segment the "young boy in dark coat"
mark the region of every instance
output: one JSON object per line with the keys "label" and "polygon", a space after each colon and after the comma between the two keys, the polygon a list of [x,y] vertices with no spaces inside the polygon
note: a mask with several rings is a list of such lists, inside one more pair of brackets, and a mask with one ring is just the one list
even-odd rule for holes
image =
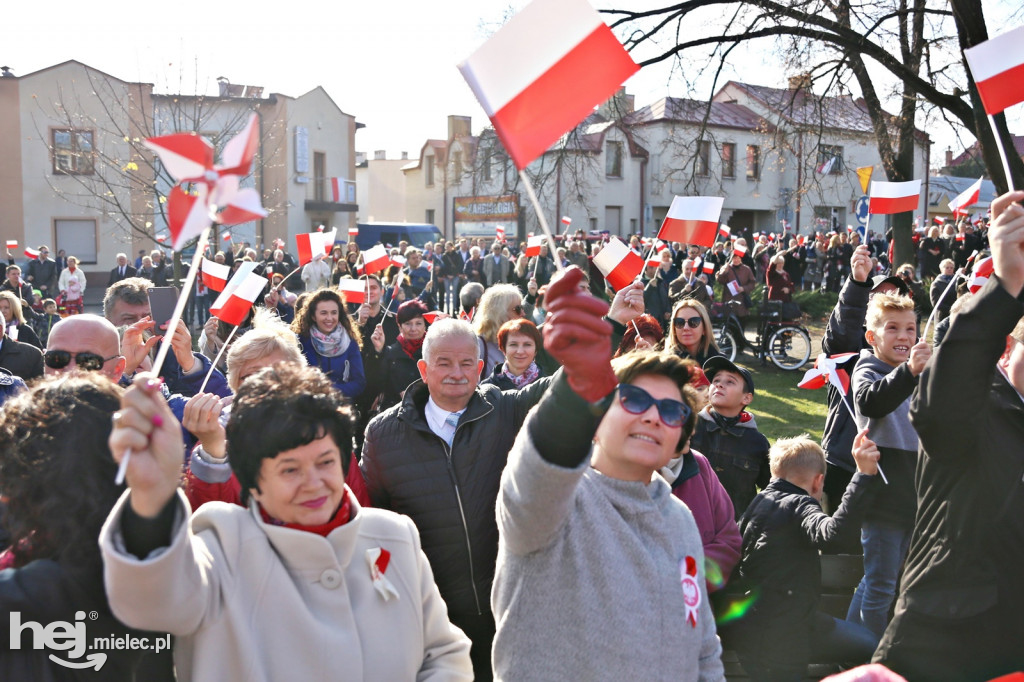
{"label": "young boy in dark coat", "polygon": [[810,660],[863,664],[869,660],[879,639],[865,627],[839,620],[817,610],[821,587],[820,548],[841,534],[857,528],[864,509],[876,489],[878,450],[876,446],[862,430],[855,439],[853,454],[859,471],[852,479],[835,514],[830,517],[820,509],[826,468],[824,450],[807,436],[779,439],[770,451],[772,482],[755,498],[739,521],[743,540],[742,557],[730,584],[729,603],[734,611],[749,607],[731,627],[729,638],[737,650],[744,669],[753,680],[803,680]]}

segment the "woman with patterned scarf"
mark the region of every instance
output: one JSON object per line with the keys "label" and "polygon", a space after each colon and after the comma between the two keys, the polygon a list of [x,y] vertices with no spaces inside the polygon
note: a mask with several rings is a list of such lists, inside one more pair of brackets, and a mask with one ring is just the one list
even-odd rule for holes
{"label": "woman with patterned scarf", "polygon": [[297,312],[292,328],[299,338],[303,353],[309,365],[321,369],[331,380],[334,386],[349,399],[359,396],[364,390],[366,383],[360,348],[361,342],[359,331],[352,323],[340,294],[333,289],[321,289],[309,296]]}
{"label": "woman with patterned scarf", "polygon": [[381,380],[382,392],[378,410],[381,411],[400,402],[408,386],[421,377],[416,363],[422,358],[422,347],[428,326],[425,317],[428,312],[426,305],[418,299],[412,299],[401,304],[397,310],[397,320],[400,332],[396,342],[384,349],[385,338],[382,329],[379,325],[371,337],[374,349],[381,357]]}
{"label": "woman with patterned scarf", "polygon": [[494,384],[503,390],[520,389],[535,381],[543,375],[535,360],[538,351],[542,346],[542,337],[535,324],[527,319],[519,318],[504,323],[497,332],[498,345],[505,358],[505,362],[495,366],[492,374],[485,379],[482,384]]}

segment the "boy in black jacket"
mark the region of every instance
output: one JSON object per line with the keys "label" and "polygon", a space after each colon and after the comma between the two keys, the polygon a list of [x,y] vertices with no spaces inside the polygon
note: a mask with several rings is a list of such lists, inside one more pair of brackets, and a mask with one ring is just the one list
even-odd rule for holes
{"label": "boy in black jacket", "polygon": [[871,657],[879,638],[865,628],[817,611],[821,585],[819,548],[856,525],[868,499],[874,491],[879,452],[864,430],[855,437],[853,453],[859,473],[854,475],[834,516],[824,514],[820,506],[826,467],[824,451],[806,435],[778,440],[770,450],[771,483],[755,497],[739,522],[743,540],[742,557],[734,573],[733,610],[748,609],[732,627],[731,642],[736,648],[745,671],[755,680],[803,680],[811,658],[825,662],[864,663]]}

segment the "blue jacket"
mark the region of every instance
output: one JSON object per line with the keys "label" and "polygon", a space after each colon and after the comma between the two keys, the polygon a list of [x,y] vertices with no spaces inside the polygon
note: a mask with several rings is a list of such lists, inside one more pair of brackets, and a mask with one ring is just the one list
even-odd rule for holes
{"label": "blue jacket", "polygon": [[349,398],[354,398],[360,395],[366,387],[366,381],[359,344],[353,340],[346,351],[341,355],[332,358],[321,356],[315,351],[310,336],[307,334],[299,337],[303,353],[309,365],[320,369],[329,377],[336,388]]}

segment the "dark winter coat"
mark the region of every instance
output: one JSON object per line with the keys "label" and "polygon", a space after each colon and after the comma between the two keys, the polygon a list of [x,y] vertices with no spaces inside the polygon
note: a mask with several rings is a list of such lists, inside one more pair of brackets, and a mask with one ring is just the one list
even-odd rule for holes
{"label": "dark winter coat", "polygon": [[497,559],[498,535],[495,511],[500,478],[510,450],[528,411],[539,401],[552,379],[544,378],[517,392],[503,392],[495,386],[478,386],[458,424],[451,447],[430,429],[424,412],[429,394],[426,384],[416,381],[407,391],[401,403],[376,416],[367,427],[361,466],[373,506],[410,516],[420,531],[423,549],[434,571],[434,578],[453,618],[490,613],[490,593]]}
{"label": "dark winter coat", "polygon": [[756,422],[750,412],[743,412],[739,421],[731,427],[721,428],[710,413],[712,407],[708,406],[698,414],[697,422],[690,446],[704,455],[711,464],[732,501],[737,517],[741,516],[756,494],[755,486],[763,489],[771,479],[768,458],[769,444],[765,436],[758,431]]}

